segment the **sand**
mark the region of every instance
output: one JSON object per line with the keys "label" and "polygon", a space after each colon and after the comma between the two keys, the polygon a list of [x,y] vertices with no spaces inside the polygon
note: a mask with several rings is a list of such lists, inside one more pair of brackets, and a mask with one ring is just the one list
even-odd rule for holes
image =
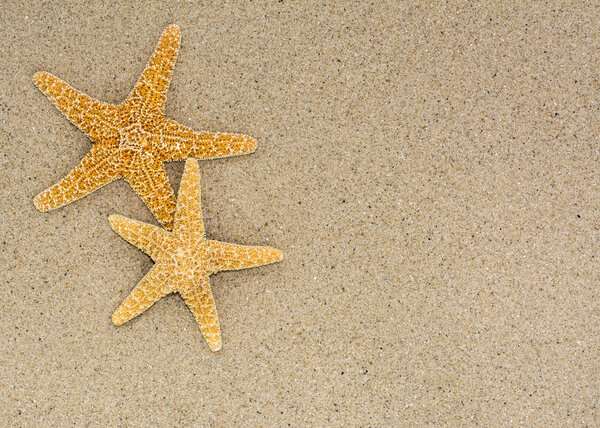
{"label": "sand", "polygon": [[[600,426],[600,150],[600,9],[597,4],[543,3],[525,5],[309,2],[294,4],[287,1],[266,3],[110,2],[74,3],[2,2],[0,44],[0,419],[5,426]],[[211,277],[222,329],[223,350],[211,353],[192,315],[178,295],[165,298],[141,316],[118,328],[111,323],[111,314],[153,264],[149,258],[111,231],[107,218],[112,213],[158,224],[126,182],[115,182],[66,207],[44,214],[34,208],[33,197],[63,177],[89,150],[91,143],[33,86],[32,75],[46,69],[97,99],[118,104],[131,90],[165,26],[177,22],[184,37],[167,100],[166,115],[195,129],[245,133],[258,139],[259,149],[251,156],[200,162],[205,225],[209,238],[251,245],[269,245],[285,251],[285,262]],[[184,162],[167,165],[173,187],[177,190]]]}

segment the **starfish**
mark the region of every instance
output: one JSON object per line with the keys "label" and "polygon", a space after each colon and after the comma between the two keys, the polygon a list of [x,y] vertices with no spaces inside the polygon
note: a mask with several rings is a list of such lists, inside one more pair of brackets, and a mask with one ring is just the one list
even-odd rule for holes
{"label": "starfish", "polygon": [[283,257],[282,251],[268,247],[245,246],[206,239],[202,218],[198,161],[191,159],[186,162],[177,200],[173,231],[169,232],[159,227],[129,219],[118,215],[110,215],[109,221],[113,230],[126,240],[146,253],[154,260],[155,264],[111,317],[114,325],[120,325],[142,313],[160,299],[170,293],[179,292],[187,305],[194,315],[206,340],[213,351],[221,349],[221,340],[219,322],[209,280],[210,275],[220,271],[244,269],[281,261]]}
{"label": "starfish", "polygon": [[35,206],[41,211],[48,211],[68,204],[117,179],[125,179],[167,230],[172,229],[175,206],[175,197],[168,180],[163,162],[181,160],[189,158],[210,159],[250,153],[256,149],[256,140],[248,136],[238,134],[199,132],[194,131],[164,116],[167,89],[169,85],[180,44],[181,35],[178,25],[171,25],[163,33],[152,56],[137,83],[125,101],[118,105],[103,103],[86,95],[49,73],[37,72],[32,79],[38,87],[70,121],[85,133],[94,144],[78,166],[59,182],[34,198]]}

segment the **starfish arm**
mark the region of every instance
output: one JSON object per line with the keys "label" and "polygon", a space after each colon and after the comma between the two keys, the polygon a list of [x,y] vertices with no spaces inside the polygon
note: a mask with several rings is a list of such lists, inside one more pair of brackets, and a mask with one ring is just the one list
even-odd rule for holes
{"label": "starfish arm", "polygon": [[47,72],[39,72],[34,75],[33,80],[36,85],[69,120],[86,134],[92,141],[96,142],[102,139],[117,139],[119,134],[118,129],[112,125],[118,122],[119,112],[116,106],[100,102],[77,90],[58,78]]}
{"label": "starfish arm", "polygon": [[202,217],[201,202],[200,175],[199,170],[198,161],[194,159],[190,159],[186,161],[180,185],[177,202],[174,224],[174,233],[178,236],[183,236],[190,237],[194,242],[203,241],[205,234]]}
{"label": "starfish arm", "polygon": [[147,110],[156,115],[163,115],[167,90],[170,83],[180,44],[181,34],[178,25],[171,25],[164,30],[154,52],[134,88],[125,102],[125,104],[139,111]]}
{"label": "starfish arm", "polygon": [[41,211],[48,211],[60,207],[85,196],[97,189],[121,177],[119,172],[111,161],[110,157],[101,149],[95,145],[82,160],[79,165],[60,181],[34,198],[34,205]]}
{"label": "starfish arm", "polygon": [[204,275],[197,280],[195,284],[179,292],[193,314],[208,344],[212,351],[218,351],[221,347],[221,337],[218,316],[210,285],[208,275]]}
{"label": "starfish arm", "polygon": [[171,234],[165,230],[153,225],[129,219],[119,215],[110,215],[109,220],[110,224],[114,231],[130,243],[145,252],[155,261],[164,253],[164,246],[169,240]]}
{"label": "starfish arm", "polygon": [[160,299],[173,291],[169,283],[170,278],[169,271],[163,268],[159,265],[154,265],[151,269],[137,285],[126,299],[112,315],[112,322],[116,325],[120,325],[142,313]]}
{"label": "starfish arm", "polygon": [[252,137],[240,134],[200,132],[195,131],[170,119],[163,118],[153,133],[153,143],[160,149],[165,161],[174,161],[183,160],[188,158],[207,159],[222,158],[255,152],[257,145],[256,140]]}
{"label": "starfish arm", "polygon": [[154,159],[145,164],[140,163],[135,171],[124,178],[131,186],[135,192],[141,198],[165,229],[172,230],[176,203],[174,193],[169,183],[163,163],[159,159]]}
{"label": "starfish arm", "polygon": [[210,267],[212,272],[217,272],[227,270],[236,270],[250,268],[281,261],[283,258],[283,253],[279,250],[270,247],[250,246],[246,246],[216,241],[207,241],[212,257],[214,265]]}

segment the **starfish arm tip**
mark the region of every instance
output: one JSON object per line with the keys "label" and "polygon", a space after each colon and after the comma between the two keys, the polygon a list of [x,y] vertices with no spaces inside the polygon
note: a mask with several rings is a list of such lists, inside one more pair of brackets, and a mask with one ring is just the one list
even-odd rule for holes
{"label": "starfish arm tip", "polygon": [[36,85],[39,85],[39,83],[47,73],[48,72],[41,71],[39,71],[34,74],[32,79]]}
{"label": "starfish arm tip", "polygon": [[118,309],[112,316],[111,320],[115,326],[119,326],[123,324],[125,321],[121,315],[120,316]]}
{"label": "starfish arm tip", "polygon": [[131,220],[123,216],[117,214],[113,214],[109,216],[108,220],[111,227],[117,234],[127,240],[128,240],[124,233],[125,228],[126,230],[127,225]]}
{"label": "starfish arm tip", "polygon": [[178,44],[180,43],[181,37],[181,32],[179,26],[176,24],[172,24],[165,29],[163,33],[163,37],[167,36],[168,37],[173,39]]}
{"label": "starfish arm tip", "polygon": [[256,139],[250,136],[241,134],[222,134],[225,135],[229,135],[232,140],[233,145],[229,146],[230,152],[224,156],[240,155],[254,153],[258,147],[258,143]]}
{"label": "starfish arm tip", "polygon": [[277,249],[271,247],[267,247],[265,248],[266,252],[266,264],[280,262],[284,259],[284,253],[281,251]]}
{"label": "starfish arm tip", "polygon": [[115,229],[118,225],[124,218],[123,216],[116,214],[111,214],[108,218],[108,220],[112,228]]}
{"label": "starfish arm tip", "polygon": [[280,262],[284,260],[284,254],[283,252],[279,250],[275,250],[276,258],[278,259],[275,261]]}
{"label": "starfish arm tip", "polygon": [[270,247],[266,247],[267,253],[266,255],[267,259],[267,263],[273,263],[280,262],[284,259],[284,255],[283,252],[277,249]]}
{"label": "starfish arm tip", "polygon": [[212,340],[208,342],[210,349],[214,352],[221,350],[222,346],[222,343],[220,338],[216,339],[218,340]]}
{"label": "starfish arm tip", "polygon": [[40,90],[44,92],[46,90],[50,83],[59,79],[48,72],[44,71],[38,71],[33,75],[32,79],[34,83]]}
{"label": "starfish arm tip", "polygon": [[248,140],[249,153],[256,151],[258,145],[256,139],[252,137],[246,137],[248,138],[247,142]]}
{"label": "starfish arm tip", "polygon": [[44,192],[39,194],[34,198],[34,204],[37,209],[42,212],[46,212],[50,210],[49,209],[46,204],[44,200]]}

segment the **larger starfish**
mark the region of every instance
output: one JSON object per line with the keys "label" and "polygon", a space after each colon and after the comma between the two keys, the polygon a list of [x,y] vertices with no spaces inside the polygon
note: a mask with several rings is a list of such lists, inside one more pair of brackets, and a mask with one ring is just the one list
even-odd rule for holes
{"label": "larger starfish", "polygon": [[202,218],[198,162],[190,158],[186,163],[179,190],[173,232],[169,232],[156,226],[136,221],[117,215],[110,215],[109,220],[112,228],[122,237],[145,252],[155,261],[154,265],[112,316],[112,320],[115,325],[120,325],[142,313],[157,301],[169,293],[179,292],[194,315],[206,340],[213,351],[221,349],[221,338],[218,318],[208,276],[218,271],[244,269],[280,261],[283,257],[281,251],[268,247],[243,246],[206,239]]}
{"label": "larger starfish", "polygon": [[195,158],[205,159],[225,157],[253,152],[256,148],[256,140],[246,135],[222,133],[196,132],[164,116],[167,89],[169,85],[179,48],[181,36],[178,25],[171,25],[164,31],[152,56],[133,90],[124,102],[118,105],[107,104],[96,100],[78,91],[56,77],[46,72],[35,73],[33,80],[39,88],[70,121],[84,132],[95,144],[78,166],[59,182],[36,197],[34,203],[39,210],[46,211],[63,206],[121,177],[127,181],[165,228],[172,229],[175,207],[175,197],[168,181],[163,162]]}

